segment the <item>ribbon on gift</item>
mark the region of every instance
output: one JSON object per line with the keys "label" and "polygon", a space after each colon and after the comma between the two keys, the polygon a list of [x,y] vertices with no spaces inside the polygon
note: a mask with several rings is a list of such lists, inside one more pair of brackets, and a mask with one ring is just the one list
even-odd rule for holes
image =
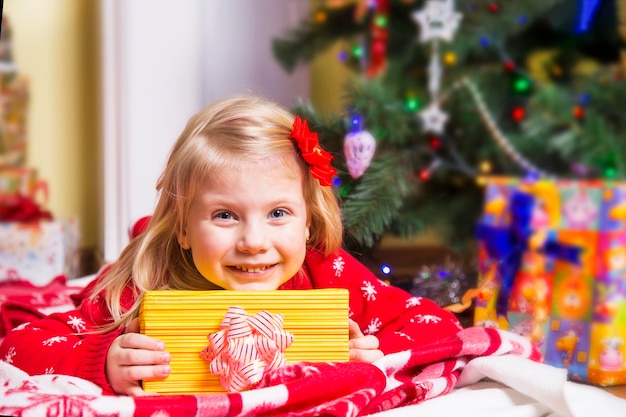
{"label": "ribbon on gift", "polygon": [[498,315],[506,316],[508,308],[508,303],[516,274],[520,267],[524,252],[529,249],[533,249],[543,253],[547,256],[577,264],[580,262],[581,247],[558,242],[552,234],[547,235],[545,240],[537,248],[536,243],[531,244],[531,240],[537,232],[531,228],[531,223],[534,200],[533,195],[517,190],[511,196],[510,210],[511,220],[509,227],[499,227],[484,223],[479,223],[476,232],[477,239],[484,242],[487,253],[490,258],[497,261],[497,271],[501,284],[496,304],[496,311]]}
{"label": "ribbon on gift", "polygon": [[218,331],[208,335],[209,345],[202,350],[200,354],[203,359],[210,361],[209,368],[211,373],[219,375],[221,384],[228,392],[238,392],[247,389],[260,381],[265,374],[286,364],[284,352],[292,343],[294,338],[293,334],[283,329],[284,321],[283,315],[270,313],[264,310],[250,316],[242,307],[232,306],[227,311],[220,324]]}
{"label": "ribbon on gift", "polygon": [[0,195],[0,221],[5,222],[35,222],[43,220],[53,220],[52,214],[48,211],[43,209],[32,197],[18,193],[10,195]]}

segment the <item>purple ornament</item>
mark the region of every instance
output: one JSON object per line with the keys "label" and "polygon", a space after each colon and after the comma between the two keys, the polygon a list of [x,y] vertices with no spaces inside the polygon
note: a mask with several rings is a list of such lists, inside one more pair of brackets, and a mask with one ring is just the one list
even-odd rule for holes
{"label": "purple ornament", "polygon": [[346,159],[348,170],[353,179],[357,179],[361,177],[369,166],[376,149],[376,140],[368,131],[362,130],[360,131],[348,133],[344,139],[344,152]]}

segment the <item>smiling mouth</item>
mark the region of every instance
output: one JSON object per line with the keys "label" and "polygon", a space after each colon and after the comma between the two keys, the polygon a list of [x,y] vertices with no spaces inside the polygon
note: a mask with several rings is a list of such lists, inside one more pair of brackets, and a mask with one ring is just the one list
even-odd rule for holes
{"label": "smiling mouth", "polygon": [[244,272],[255,273],[261,272],[267,269],[269,267],[267,266],[251,267],[239,266],[235,266],[236,269]]}

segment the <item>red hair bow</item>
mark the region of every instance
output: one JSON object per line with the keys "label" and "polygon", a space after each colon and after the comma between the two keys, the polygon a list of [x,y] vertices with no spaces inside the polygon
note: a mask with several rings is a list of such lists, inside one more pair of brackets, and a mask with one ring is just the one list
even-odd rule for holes
{"label": "red hair bow", "polygon": [[303,158],[309,166],[312,176],[318,180],[322,186],[328,186],[332,185],[332,180],[337,171],[329,164],[334,157],[320,147],[317,133],[313,132],[309,130],[307,121],[296,115],[293,125],[291,136],[296,142]]}

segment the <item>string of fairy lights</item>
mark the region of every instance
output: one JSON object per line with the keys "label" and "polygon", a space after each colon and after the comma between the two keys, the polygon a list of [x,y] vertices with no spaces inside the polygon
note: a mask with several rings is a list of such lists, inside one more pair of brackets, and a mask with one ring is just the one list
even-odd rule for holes
{"label": "string of fairy lights", "polygon": [[[420,121],[432,152],[433,158],[428,164],[417,172],[417,176],[423,181],[427,181],[438,168],[443,167],[450,168],[450,163],[439,158],[436,151],[443,146],[442,137],[448,117],[441,107],[455,91],[464,88],[468,91],[475,105],[480,118],[494,143],[516,164],[526,172],[536,177],[551,177],[552,175],[536,166],[519,153],[505,134],[490,111],[477,84],[469,78],[464,77],[453,83],[445,93],[440,92],[444,66],[455,65],[457,60],[454,52],[441,52],[440,42],[451,42],[464,16],[456,10],[454,0],[425,0],[422,8],[416,11],[412,16],[419,28],[419,42],[430,43],[430,61],[427,67],[428,81],[429,103],[423,107],[418,97],[412,92],[407,94],[404,105],[407,110],[415,112]],[[385,64],[386,42],[388,35],[390,0],[356,0],[357,5],[355,17],[362,19],[367,10],[372,14],[369,43],[367,47],[360,43],[353,45],[350,51],[342,51],[338,59],[344,62],[351,58],[359,60],[364,74],[368,77],[373,77],[383,70]],[[488,37],[484,35],[479,41],[483,48],[494,48],[499,52],[505,71],[512,74],[512,89],[519,94],[529,93],[533,85],[531,77],[506,56],[505,52]],[[581,34],[589,30],[595,13],[602,0],[579,0],[579,11],[576,22],[576,31]],[[461,162],[455,168],[475,178],[480,183],[490,171],[490,163],[484,160],[476,170]],[[515,105],[510,112],[510,117],[517,122],[521,122],[527,117],[526,110],[522,105]],[[584,101],[581,100],[572,107],[572,116],[581,121],[585,116]],[[364,122],[361,115],[351,115],[351,129],[360,129]],[[494,1],[486,5],[490,13],[495,14],[499,13],[499,5]],[[380,271],[385,275],[391,275],[392,271],[390,265],[383,264]],[[325,21],[326,17],[322,10],[314,16],[319,23]],[[529,19],[522,15],[518,17],[519,24],[525,24]],[[447,146],[452,147],[452,154],[455,155],[453,141],[445,140]],[[471,12],[476,6],[471,3],[466,3],[467,11]],[[346,5],[345,1],[334,0],[335,6]],[[342,183],[337,178],[334,184],[338,186]],[[558,72],[559,68],[554,67],[553,72]],[[605,176],[610,176],[610,172],[605,171]],[[428,274],[420,278],[431,278]],[[438,273],[444,277],[445,271]]]}
{"label": "string of fairy lights", "polygon": [[[503,153],[528,174],[535,176],[553,176],[530,162],[519,153],[507,138],[489,110],[480,90],[476,83],[466,77],[454,83],[446,94],[440,94],[443,71],[442,61],[448,67],[457,63],[454,52],[444,52],[441,57],[440,42],[451,42],[462,21],[463,15],[455,9],[455,0],[425,0],[422,8],[415,11],[412,17],[419,27],[419,42],[430,43],[430,61],[427,67],[429,102],[425,107],[414,93],[408,92],[404,105],[407,110],[416,112],[432,150],[433,160],[415,173],[423,181],[427,181],[438,168],[452,168],[472,176],[480,183],[491,167],[489,161],[483,161],[476,170],[462,164],[442,160],[436,155],[444,142],[453,149],[452,141],[443,141],[440,135],[444,135],[445,127],[449,117],[440,106],[451,93],[461,87],[466,87],[476,106],[481,119],[489,132],[489,136]],[[370,30],[369,47],[359,43],[353,45],[350,51],[341,51],[339,58],[343,62],[351,58],[359,60],[364,74],[371,78],[383,70],[389,21],[390,0],[356,0],[357,5],[355,15],[362,19],[368,10],[372,15]],[[512,61],[493,39],[483,35],[479,40],[481,46],[485,48],[494,48],[499,54],[503,63],[504,70],[512,75],[512,88],[515,93],[521,95],[529,93],[534,84],[530,75]],[[601,0],[579,0],[576,30],[579,34],[588,31]],[[510,116],[513,121],[520,123],[527,118],[526,108],[521,104],[511,107]],[[572,106],[572,116],[579,120],[583,120],[585,115],[584,100]],[[495,2],[489,2],[486,6],[491,14],[499,14],[500,6]],[[353,115],[354,126],[364,125],[361,115]],[[319,23],[325,21],[326,17],[324,11],[318,11],[316,18]],[[473,12],[477,6],[471,2],[465,4],[466,12]],[[526,15],[519,15],[517,23],[524,24],[528,22]],[[344,6],[347,1],[333,1],[334,6]],[[608,167],[605,171],[605,176],[610,177],[611,171]],[[553,72],[558,74],[559,68],[555,65]]]}

